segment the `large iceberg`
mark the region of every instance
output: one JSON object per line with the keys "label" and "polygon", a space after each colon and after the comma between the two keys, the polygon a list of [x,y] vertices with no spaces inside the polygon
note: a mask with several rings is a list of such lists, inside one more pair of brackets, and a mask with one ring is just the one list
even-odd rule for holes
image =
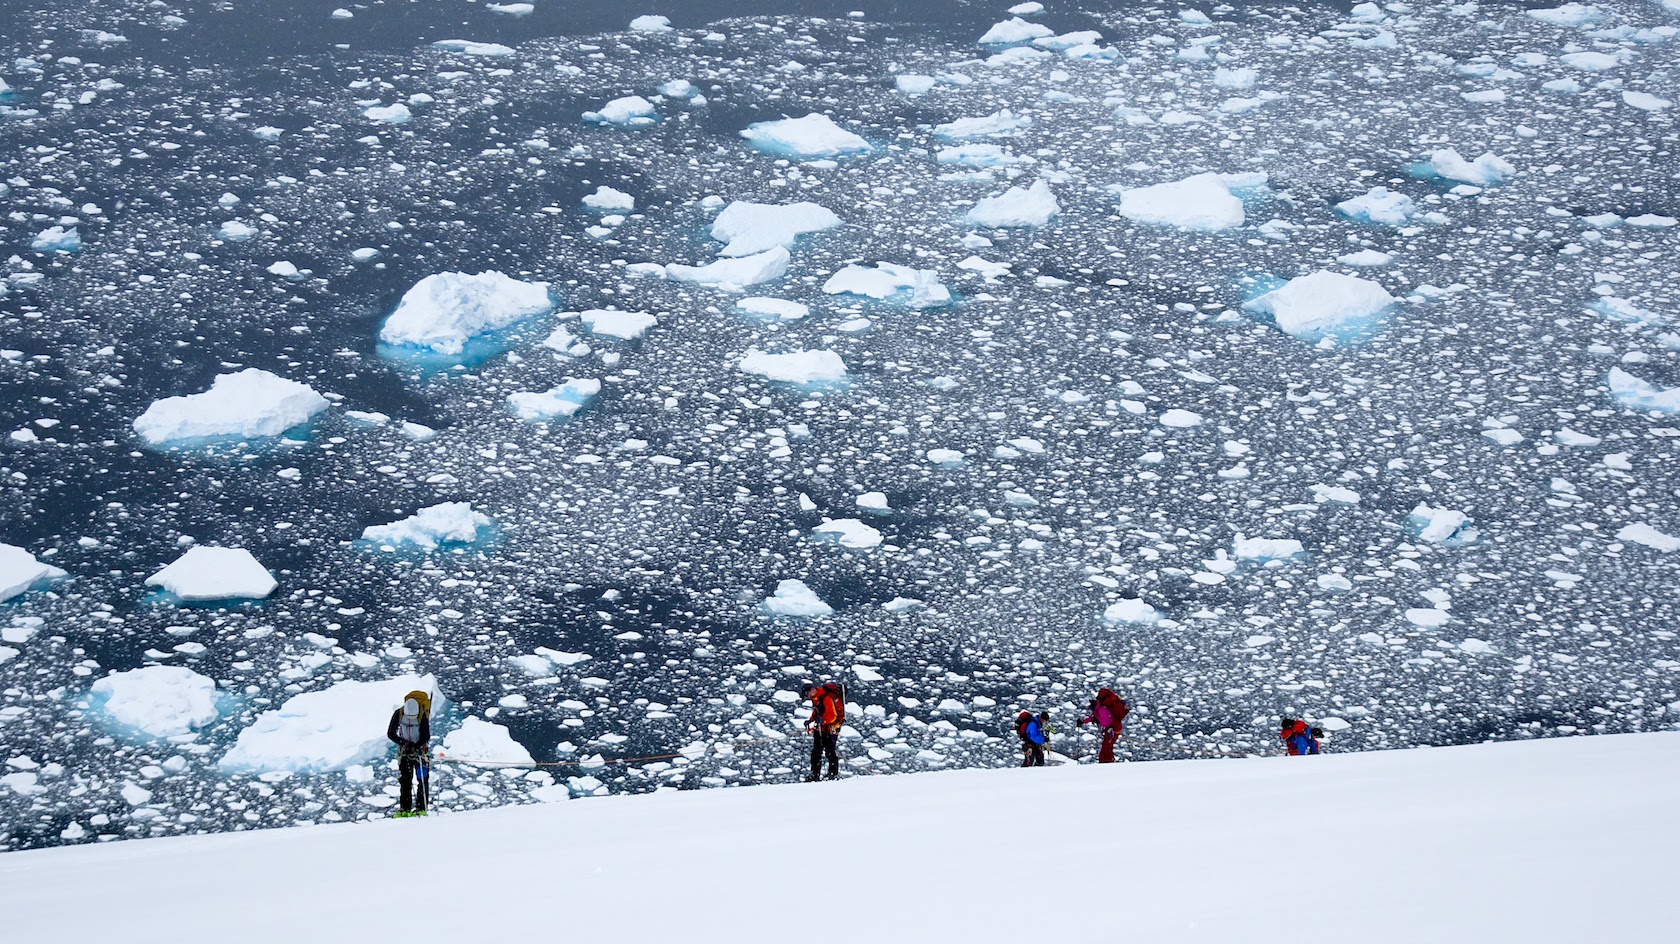
{"label": "large iceberg", "polygon": [[366,527],[361,535],[363,540],[391,546],[408,544],[427,550],[433,550],[446,543],[466,544],[477,540],[482,530],[493,527],[493,521],[487,516],[474,510],[470,502],[446,502],[421,509],[414,515],[389,524]]}
{"label": "large iceberg", "polygon": [[735,201],[728,205],[714,220],[711,230],[712,238],[728,243],[719,253],[726,257],[739,257],[764,252],[777,247],[792,249],[797,236],[834,228],[842,222],[830,209],[811,202],[801,202],[783,205]]}
{"label": "large iceberg", "polygon": [[1119,211],[1121,215],[1141,223],[1174,226],[1191,230],[1214,231],[1242,226],[1245,221],[1243,202],[1231,193],[1225,176],[1213,173],[1203,173],[1181,180],[1122,190]]}
{"label": "large iceberg", "polygon": [[590,402],[600,391],[602,382],[597,379],[579,379],[567,378],[562,384],[543,392],[518,391],[508,395],[507,403],[516,416],[526,421],[537,422],[566,418],[574,415]]}
{"label": "large iceberg", "polygon": [[407,676],[372,682],[342,681],[322,690],[301,693],[286,700],[280,708],[266,711],[238,735],[236,742],[218,764],[227,773],[275,771],[320,772],[340,770],[353,765],[370,763],[385,756],[390,746],[386,733],[387,719],[410,691],[423,690],[431,693],[431,718],[435,723],[445,703],[432,676]]}
{"label": "large iceberg", "polygon": [[768,613],[779,616],[808,617],[827,617],[834,612],[831,606],[820,599],[813,590],[802,581],[795,579],[786,579],[779,582],[774,593],[763,601],[762,608]]}
{"label": "large iceberg", "polygon": [[64,577],[66,573],[59,568],[40,562],[32,553],[21,547],[0,543],[0,603],[23,593],[39,583]]}
{"label": "large iceberg", "polygon": [[882,262],[873,267],[849,265],[838,271],[823,284],[822,291],[827,294],[853,294],[880,300],[902,300],[908,307],[917,309],[935,307],[947,304],[951,301],[950,291],[939,279],[936,271]]}
{"label": "large iceberg", "polygon": [[966,215],[967,221],[981,226],[994,227],[1042,227],[1061,212],[1061,206],[1045,181],[1039,180],[1029,188],[1013,187],[998,195],[981,199]]}
{"label": "large iceberg", "polygon": [[214,722],[219,716],[215,680],[183,667],[152,665],[109,675],[96,681],[90,689],[96,698],[90,700],[90,707],[116,725],[137,731],[148,738],[161,739],[186,736]]}
{"label": "large iceberg", "polygon": [[1379,284],[1368,280],[1323,270],[1290,280],[1283,286],[1247,303],[1244,308],[1271,315],[1284,333],[1300,338],[1336,328],[1348,322],[1371,318],[1397,301]]}
{"label": "large iceberg", "polygon": [[329,406],[328,401],[308,386],[254,367],[215,377],[210,388],[202,393],[159,399],[131,423],[134,430],[147,443],[154,446],[177,441],[227,437],[255,438],[276,436],[313,418]]}
{"label": "large iceberg", "polygon": [[410,288],[381,328],[380,339],[386,343],[415,346],[446,355],[461,355],[469,338],[508,327],[521,320],[550,310],[553,306],[546,282],[524,282],[493,270],[474,275],[448,271],[427,276]]}
{"label": "large iceberg", "polygon": [[812,113],[800,118],[789,118],[755,123],[739,133],[756,149],[779,155],[802,158],[828,158],[869,151],[871,146],[864,138],[840,127],[826,115]]}
{"label": "large iceberg", "polygon": [[269,596],[278,586],[277,582],[249,551],[242,548],[193,546],[178,559],[147,579],[146,585],[159,587],[181,601],[196,602],[235,599],[260,599]]}
{"label": "large iceberg", "polygon": [[777,354],[766,353],[755,349],[750,349],[739,362],[740,370],[774,381],[800,383],[839,382],[847,378],[847,369],[840,355],[828,350],[803,350]]}
{"label": "large iceberg", "polygon": [[1641,410],[1668,413],[1680,413],[1680,387],[1670,388],[1659,387],[1632,375],[1618,368],[1611,368],[1607,380],[1610,391],[1614,399],[1623,406]]}

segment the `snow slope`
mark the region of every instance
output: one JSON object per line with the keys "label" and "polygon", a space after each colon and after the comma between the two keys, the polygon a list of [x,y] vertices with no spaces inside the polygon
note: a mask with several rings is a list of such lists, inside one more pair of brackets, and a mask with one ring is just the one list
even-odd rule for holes
{"label": "snow slope", "polygon": [[[772,940],[801,927],[835,940],[1007,942],[1311,942],[1672,941],[1680,923],[1670,904],[1672,852],[1680,832],[1670,787],[1680,772],[1680,735],[1670,733],[1560,739],[1348,755],[949,772],[734,790],[669,792],[393,821],[55,848],[0,856],[7,929],[15,940],[209,941],[237,931],[241,942],[295,942],[301,930],[338,941],[385,940],[405,921],[403,909],[381,899],[380,885],[404,863],[427,862],[425,894],[408,912],[426,940],[511,941],[547,936],[559,921],[567,940],[733,942]],[[817,871],[827,877],[816,905],[809,887]],[[1030,879],[1034,906],[1023,907],[1017,889]],[[190,888],[191,906],[164,908]]]}

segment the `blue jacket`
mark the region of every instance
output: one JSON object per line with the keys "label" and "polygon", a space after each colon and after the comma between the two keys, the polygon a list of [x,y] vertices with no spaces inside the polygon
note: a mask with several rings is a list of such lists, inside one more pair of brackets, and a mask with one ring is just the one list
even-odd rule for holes
{"label": "blue jacket", "polygon": [[1319,753],[1318,742],[1307,734],[1303,733],[1289,737],[1289,744],[1297,755],[1315,755]]}
{"label": "blue jacket", "polygon": [[1040,746],[1046,745],[1047,740],[1039,720],[1035,717],[1027,722],[1024,729],[1024,737],[1029,743]]}

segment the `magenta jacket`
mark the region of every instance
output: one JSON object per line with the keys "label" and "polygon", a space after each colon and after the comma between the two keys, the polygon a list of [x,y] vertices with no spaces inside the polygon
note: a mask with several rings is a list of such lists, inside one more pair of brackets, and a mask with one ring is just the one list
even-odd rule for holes
{"label": "magenta jacket", "polygon": [[1106,706],[1099,703],[1090,715],[1080,723],[1087,723],[1094,722],[1103,728],[1109,728],[1115,726],[1115,721],[1111,711]]}

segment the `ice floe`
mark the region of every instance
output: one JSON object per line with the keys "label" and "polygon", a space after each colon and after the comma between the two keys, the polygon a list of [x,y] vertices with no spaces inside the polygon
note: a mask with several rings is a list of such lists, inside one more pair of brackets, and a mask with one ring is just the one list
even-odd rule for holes
{"label": "ice floe", "polygon": [[153,403],[131,424],[135,432],[147,443],[154,446],[195,440],[234,437],[250,438],[273,437],[309,421],[330,406],[327,400],[308,386],[254,367],[216,377],[208,390],[195,394],[164,398]]}
{"label": "ice floe", "polygon": [[769,353],[751,348],[740,360],[739,367],[744,372],[757,375],[773,381],[793,383],[843,382],[847,376],[846,364],[838,353],[826,350],[800,350],[783,353]]}
{"label": "ice floe", "polygon": [[471,338],[504,328],[553,308],[546,282],[523,282],[493,270],[473,275],[448,271],[424,277],[404,294],[397,307],[381,328],[380,339],[388,344],[413,346],[446,355],[460,355]]}
{"label": "ice floe", "polygon": [[1349,322],[1371,318],[1397,302],[1380,284],[1365,279],[1322,270],[1290,280],[1283,286],[1248,302],[1244,308],[1272,316],[1280,330],[1294,337],[1302,338],[1337,328]]}
{"label": "ice floe", "polygon": [[219,716],[216,684],[214,680],[184,667],[153,665],[110,674],[94,682],[91,689],[90,709],[115,725],[153,739],[177,738],[188,735],[216,721]]}
{"label": "ice floe", "polygon": [[362,540],[389,546],[409,545],[426,550],[434,550],[445,544],[466,544],[478,540],[483,532],[493,527],[494,523],[490,517],[475,510],[470,502],[443,502],[421,509],[412,516],[389,524],[365,527],[361,536]]}
{"label": "ice floe", "polygon": [[232,747],[219,762],[220,769],[229,773],[275,771],[310,772],[333,771],[378,760],[387,754],[391,746],[385,734],[386,721],[411,690],[431,692],[431,718],[434,724],[446,703],[431,676],[408,675],[379,681],[340,681],[324,689],[293,695],[277,709],[265,711],[240,733]]}
{"label": "ice floe", "polygon": [[755,123],[739,133],[759,150],[784,156],[803,158],[830,158],[869,151],[871,146],[863,137],[842,128],[827,116],[819,113],[812,113],[800,118],[789,118]]}
{"label": "ice floe", "polygon": [[815,203],[804,202],[782,205],[735,201],[730,204],[715,218],[711,228],[712,237],[727,244],[718,254],[725,257],[747,256],[767,251],[777,247],[791,249],[799,236],[831,229],[840,225],[841,219],[832,211]]}
{"label": "ice floe", "polygon": [[761,605],[764,611],[773,615],[799,617],[825,617],[833,614],[833,608],[819,598],[816,593],[801,580],[785,579],[779,582],[773,594],[765,599]]}
{"label": "ice floe", "polygon": [[190,547],[181,557],[146,579],[146,585],[158,587],[183,602],[204,602],[235,599],[260,599],[269,596],[278,586],[277,581],[248,550],[241,548],[200,546]]}

